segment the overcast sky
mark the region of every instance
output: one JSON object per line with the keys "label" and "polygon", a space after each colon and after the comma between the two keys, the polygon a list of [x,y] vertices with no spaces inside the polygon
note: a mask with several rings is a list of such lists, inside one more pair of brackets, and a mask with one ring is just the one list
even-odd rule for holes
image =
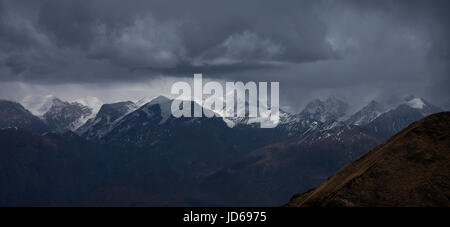
{"label": "overcast sky", "polygon": [[0,98],[20,100],[26,96],[52,95],[71,100],[87,96],[95,96],[105,102],[131,99],[169,93],[171,84],[181,78],[192,78],[194,73],[202,73],[205,78],[224,81],[280,81],[280,103],[296,111],[313,98],[322,98],[333,95],[356,105],[361,105],[375,99],[386,102],[392,102],[402,96],[411,94],[421,96],[442,107],[450,108],[450,52],[449,41],[450,2],[446,1],[416,1],[412,0],[386,1],[286,1],[260,0],[248,1],[201,1],[95,0],[51,1],[29,0],[0,0]]}

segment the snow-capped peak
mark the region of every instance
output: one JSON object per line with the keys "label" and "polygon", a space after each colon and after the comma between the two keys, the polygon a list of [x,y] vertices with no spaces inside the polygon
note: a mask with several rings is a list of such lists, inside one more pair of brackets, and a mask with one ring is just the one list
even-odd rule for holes
{"label": "snow-capped peak", "polygon": [[149,103],[149,105],[159,104],[166,103],[171,101],[172,100],[164,96],[159,96],[157,97],[156,97],[152,99],[151,100]]}
{"label": "snow-capped peak", "polygon": [[345,115],[349,107],[348,104],[334,97],[331,97],[323,101],[316,99],[307,104],[301,114],[304,118],[318,120],[322,122],[326,122],[326,121],[339,119]]}
{"label": "snow-capped peak", "polygon": [[368,124],[379,116],[386,111],[385,107],[379,103],[375,101],[372,101],[362,109],[351,116],[346,120],[346,123],[352,125],[358,125],[360,126]]}
{"label": "snow-capped peak", "polygon": [[92,96],[88,96],[81,98],[74,100],[74,102],[76,102],[88,107],[92,109],[92,116],[89,117],[92,117],[96,115],[94,114],[97,114],[103,104],[104,104],[103,101],[96,97]]}
{"label": "snow-capped peak", "polygon": [[424,102],[421,98],[414,98],[410,100],[407,103],[407,105],[413,108],[418,109],[423,109],[426,104]]}
{"label": "snow-capped peak", "polygon": [[75,130],[86,122],[92,115],[92,110],[90,107],[83,105],[78,102],[69,102],[63,101],[57,98],[52,98],[52,104],[49,110],[42,116],[46,123],[55,131],[59,132],[63,132],[67,130]]}
{"label": "snow-capped peak", "polygon": [[56,97],[52,95],[47,95],[41,96],[43,95],[30,95],[25,97],[20,101],[20,102],[23,106],[35,115],[37,116],[41,116],[49,110],[53,104],[53,101]]}
{"label": "snow-capped peak", "polygon": [[433,113],[441,112],[443,110],[426,101],[425,99],[417,97],[412,96],[408,96],[405,100],[407,102],[403,103],[403,104],[408,106],[420,112],[423,116],[427,116]]}
{"label": "snow-capped peak", "polygon": [[153,99],[154,99],[153,97],[151,98],[142,98],[133,102],[136,104],[137,108],[138,108],[148,103]]}

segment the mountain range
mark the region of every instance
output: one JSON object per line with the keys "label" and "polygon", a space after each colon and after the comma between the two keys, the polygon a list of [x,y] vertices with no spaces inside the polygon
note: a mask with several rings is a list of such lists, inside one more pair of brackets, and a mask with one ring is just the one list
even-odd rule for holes
{"label": "mountain range", "polygon": [[[373,148],[412,123],[430,114],[443,111],[421,98],[410,97],[392,110],[374,100],[355,114],[349,114],[350,105],[334,97],[323,100],[314,100],[298,113],[289,113],[280,109],[280,120],[277,128],[261,129],[257,121],[251,121],[248,117],[240,118],[205,117],[201,118],[175,118],[171,115],[170,108],[172,100],[163,96],[150,99],[143,99],[136,103],[129,101],[105,104],[99,108],[84,105],[79,102],[66,102],[54,97],[38,110],[47,110],[37,117],[18,103],[4,100],[0,102],[0,131],[1,153],[5,174],[0,175],[0,180],[4,182],[10,181],[12,186],[2,190],[0,204],[26,204],[39,198],[43,204],[51,204],[57,201],[78,206],[80,202],[91,204],[121,204],[135,205],[142,198],[140,205],[274,205],[281,204],[297,191],[303,191],[318,185],[330,175]],[[23,185],[31,180],[35,184]],[[191,107],[198,104],[191,101]]]}

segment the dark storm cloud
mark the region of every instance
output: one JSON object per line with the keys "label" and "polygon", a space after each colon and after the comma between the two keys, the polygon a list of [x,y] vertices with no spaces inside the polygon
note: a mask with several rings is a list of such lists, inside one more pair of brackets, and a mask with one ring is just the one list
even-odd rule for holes
{"label": "dark storm cloud", "polygon": [[138,71],[149,72],[160,72],[164,74],[171,75],[183,76],[190,75],[194,72],[201,72],[202,74],[211,75],[218,72],[225,73],[225,74],[232,73],[238,73],[256,70],[264,70],[269,72],[273,72],[283,67],[280,65],[264,63],[236,63],[221,65],[222,64],[214,65],[209,65],[207,64],[198,66],[187,63],[188,64],[181,64],[171,68],[140,67],[132,68],[131,71],[134,72]]}
{"label": "dark storm cloud", "polygon": [[128,83],[164,76],[190,76],[194,73],[204,73],[206,77],[238,80],[281,81],[281,92],[289,101],[296,102],[298,98],[337,93],[349,98],[361,96],[376,98],[381,96],[416,92],[448,104],[449,90],[450,33],[448,27],[450,5],[448,1],[389,0],[381,1],[346,0],[342,1],[261,1],[257,0],[241,1],[160,1],[82,0],[16,1],[0,0],[0,80],[6,82],[14,81],[45,84],[84,83]]}
{"label": "dark storm cloud", "polygon": [[[14,1],[4,1],[3,7],[6,12],[2,19],[2,41],[13,44],[21,41],[21,45],[10,46],[4,57],[8,63],[3,65],[11,70],[11,75],[4,75],[5,79],[14,79],[20,72],[20,78],[32,78],[34,71],[30,69],[33,64],[41,64],[39,60],[46,61],[54,68],[58,68],[59,63],[54,60],[59,60],[67,63],[91,61],[86,69],[107,64],[117,67],[130,69],[141,68],[161,69],[160,72],[182,72],[188,69],[208,69],[213,74],[239,71],[259,67],[269,67],[275,63],[284,62],[298,63],[315,61],[336,57],[325,39],[326,27],[316,13],[316,5],[294,1],[275,4],[271,1],[175,1],[160,1],[156,2],[136,1],[125,4],[121,1],[65,1],[55,0],[33,3],[34,8],[27,7],[26,3]],[[74,80],[94,80],[109,76],[111,80],[122,78],[106,69],[106,75],[94,75],[90,72],[86,72],[87,76],[79,76]],[[42,51],[49,55],[47,60],[42,57],[36,61],[33,51]],[[69,79],[73,77],[61,76],[62,72],[56,69],[58,75],[55,79]],[[34,10],[33,15],[28,15],[30,10]],[[24,20],[22,25],[16,20]],[[19,53],[19,58],[13,57]],[[51,75],[40,75],[44,77]]]}
{"label": "dark storm cloud", "polygon": [[46,34],[60,45],[65,45],[79,47],[88,47],[94,38],[95,20],[95,12],[91,11],[90,5],[88,2],[78,1],[47,1],[40,7],[38,19],[38,24]]}

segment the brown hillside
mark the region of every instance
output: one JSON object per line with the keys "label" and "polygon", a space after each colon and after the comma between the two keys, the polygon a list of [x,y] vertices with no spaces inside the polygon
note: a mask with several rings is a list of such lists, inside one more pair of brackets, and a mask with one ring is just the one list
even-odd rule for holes
{"label": "brown hillside", "polygon": [[444,112],[429,116],[412,124],[402,131],[360,158],[352,162],[337,172],[326,181],[318,187],[302,194],[295,195],[286,206],[450,206],[450,112]]}

